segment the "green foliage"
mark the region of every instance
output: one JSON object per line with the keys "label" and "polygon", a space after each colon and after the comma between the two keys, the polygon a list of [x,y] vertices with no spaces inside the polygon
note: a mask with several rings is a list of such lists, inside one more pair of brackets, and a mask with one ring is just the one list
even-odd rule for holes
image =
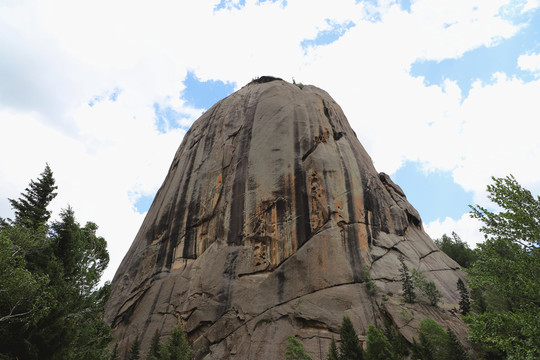
{"label": "green foliage", "polygon": [[140,343],[138,337],[137,337],[131,345],[127,356],[127,360],[139,360],[140,358]]}
{"label": "green foliage", "polygon": [[441,239],[436,239],[435,243],[439,249],[445,253],[455,261],[461,266],[465,268],[469,268],[473,263],[475,258],[475,254],[473,250],[469,247],[467,243],[462,241],[460,237],[454,232],[452,232],[452,238],[444,234]]}
{"label": "green foliage", "polygon": [[288,343],[286,347],[285,358],[288,360],[308,360],[312,357],[304,351],[303,344],[292,335],[288,336]]}
{"label": "green foliage", "polygon": [[368,360],[384,360],[393,359],[395,356],[392,350],[392,346],[388,341],[381,330],[377,329],[374,325],[370,324],[368,328],[367,337],[367,349],[364,357]]}
{"label": "green foliage", "polygon": [[469,315],[466,319],[469,325],[471,340],[487,347],[497,349],[505,353],[508,359],[540,359],[540,270],[540,197],[534,198],[529,191],[521,187],[512,175],[505,178],[493,178],[494,183],[487,187],[489,198],[503,210],[498,213],[492,212],[480,206],[472,206],[471,215],[484,223],[481,229],[487,241],[477,246],[477,259],[469,270],[469,286],[472,290],[474,310],[483,310]]}
{"label": "green foliage", "polygon": [[56,197],[57,193],[53,192],[57,189],[52,171],[47,163],[44,171],[40,175],[37,181],[31,180],[29,187],[25,189],[25,193],[21,193],[21,198],[15,200],[8,199],[15,213],[15,223],[31,229],[36,230],[41,226],[45,225],[51,215],[47,208],[50,202]]}
{"label": "green foliage", "polygon": [[363,279],[366,289],[367,292],[369,296],[374,296],[376,293],[376,287],[369,270],[365,265],[363,268]]}
{"label": "green foliage", "polygon": [[259,325],[271,323],[273,321],[269,318],[262,318],[260,319],[256,322],[254,326],[254,331]]}
{"label": "green foliage", "polygon": [[190,359],[191,353],[191,349],[190,345],[187,340],[182,324],[182,320],[180,318],[177,326],[173,330],[165,343],[161,348],[161,359],[166,360],[186,360]]}
{"label": "green foliage", "polygon": [[384,334],[389,342],[392,348],[392,352],[394,353],[394,359],[399,360],[409,355],[409,345],[407,341],[395,327],[391,324],[389,320],[385,320],[385,327]]}
{"label": "green foliage", "polygon": [[429,301],[432,306],[437,306],[438,303],[442,295],[438,290],[434,282],[428,281],[422,273],[415,269],[413,269],[412,275],[414,286],[419,289],[422,294],[427,297]]}
{"label": "green foliage", "polygon": [[339,355],[335,340],[335,339],[333,336],[331,342],[329,346],[328,353],[326,360],[339,360]]}
{"label": "green foliage", "polygon": [[147,355],[146,360],[160,360],[161,358],[161,351],[160,346],[161,348],[160,339],[160,334],[158,330],[156,329],[153,336],[151,340],[150,347]]}
{"label": "green foliage", "polygon": [[416,344],[416,349],[413,343],[413,358],[415,353],[420,353],[420,359],[424,359],[445,360],[447,355],[446,346],[448,342],[448,335],[440,325],[430,318],[426,318],[419,323],[419,343]]}
{"label": "green foliage", "polygon": [[50,214],[46,207],[56,194],[52,173],[48,165],[38,181],[33,181],[19,200],[11,200],[16,216],[15,221],[2,221],[0,228],[0,283],[4,291],[0,291],[0,352],[8,357],[24,359],[42,358],[61,359],[99,359],[108,357],[107,347],[110,340],[110,328],[100,319],[110,291],[108,283],[99,289],[99,280],[109,260],[105,240],[95,234],[98,226],[88,222],[84,228],[76,222],[73,211],[69,208],[63,211],[59,220],[51,225],[46,223]]}
{"label": "green foliage", "polygon": [[111,360],[118,360],[119,358],[118,343],[115,343],[115,345],[113,349],[109,358]]}
{"label": "green foliage", "polygon": [[448,335],[447,341],[446,350],[447,355],[446,360],[469,360],[469,357],[465,349],[458,339],[454,332],[448,327],[446,331]]}
{"label": "green foliage", "polygon": [[445,332],[442,327],[431,319],[427,318],[420,322],[419,329],[419,341],[413,340],[413,359],[428,360],[468,360],[469,356],[462,345],[457,338],[455,334],[451,329],[447,328]]}
{"label": "green foliage", "polygon": [[344,316],[342,322],[340,330],[340,348],[339,346],[340,354],[340,360],[363,360],[363,350],[358,338],[358,336],[351,321],[349,317]]}
{"label": "green foliage", "polygon": [[415,299],[416,299],[416,295],[414,291],[414,283],[408,268],[404,261],[403,255],[399,255],[399,259],[401,266],[399,270],[402,284],[402,288],[404,296],[405,301],[408,303],[414,303]]}
{"label": "green foliage", "polygon": [[460,311],[463,315],[467,315],[469,312],[471,307],[470,302],[469,294],[466,287],[464,283],[461,279],[458,279],[457,284],[457,290],[459,291],[460,295],[460,302],[459,300]]}

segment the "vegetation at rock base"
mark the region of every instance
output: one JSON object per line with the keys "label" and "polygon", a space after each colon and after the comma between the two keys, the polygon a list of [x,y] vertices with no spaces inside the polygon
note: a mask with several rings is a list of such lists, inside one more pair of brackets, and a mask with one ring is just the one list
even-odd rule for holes
{"label": "vegetation at rock base", "polygon": [[471,340],[484,346],[501,352],[509,359],[540,359],[540,282],[540,197],[534,198],[530,191],[523,188],[512,175],[502,178],[493,178],[493,184],[487,186],[488,198],[503,210],[496,213],[478,205],[472,207],[471,216],[480,220],[483,224],[481,229],[486,239],[484,243],[478,245],[476,252],[476,259],[468,271],[469,286],[472,290],[473,310],[465,319],[469,326]]}
{"label": "vegetation at rock base", "polygon": [[419,326],[418,341],[414,338],[412,349],[412,359],[427,360],[468,360],[469,356],[462,345],[457,338],[454,332],[448,328],[446,332],[441,326],[431,319],[427,318],[420,322]]}
{"label": "vegetation at rock base", "polygon": [[339,360],[339,355],[335,340],[335,339],[333,336],[330,344],[326,360]]}
{"label": "vegetation at rock base", "polygon": [[64,359],[103,359],[109,357],[107,346],[111,339],[109,327],[101,319],[103,308],[110,292],[110,285],[99,286],[100,277],[108,264],[109,258],[104,239],[96,235],[98,225],[89,222],[83,227],[76,220],[74,211],[69,207],[61,212],[59,220],[49,223],[50,213],[47,206],[55,197],[57,187],[51,170],[48,164],[37,180],[32,180],[19,199],[9,199],[15,214],[15,220],[0,219],[0,308],[0,352],[4,359],[34,359],[41,358]]}
{"label": "vegetation at rock base", "polygon": [[303,345],[295,336],[291,335],[288,338],[288,343],[286,347],[285,359],[290,360],[310,360],[311,356],[304,351]]}
{"label": "vegetation at rock base", "polygon": [[192,351],[183,328],[182,321],[180,318],[177,325],[173,330],[169,336],[167,340],[161,347],[160,351],[161,355],[160,360],[186,360],[190,359],[191,353]]}
{"label": "vegetation at rock base", "polygon": [[409,355],[409,344],[403,336],[391,323],[388,319],[385,319],[385,323],[384,334],[386,338],[392,347],[392,351],[394,355],[394,359],[399,360],[404,358]]}
{"label": "vegetation at rock base", "polygon": [[475,257],[475,252],[469,246],[466,242],[462,241],[460,237],[454,232],[452,232],[452,238],[444,234],[441,239],[435,239],[434,241],[438,248],[445,253],[455,261],[463,268],[469,268],[474,261]]}
{"label": "vegetation at rock base", "polygon": [[349,317],[344,315],[340,331],[339,360],[363,360],[363,350],[353,325]]}
{"label": "vegetation at rock base", "polygon": [[386,360],[395,358],[391,345],[386,338],[383,332],[375,327],[374,325],[370,324],[368,328],[367,337],[367,348],[365,354],[365,360]]}
{"label": "vegetation at rock base", "polygon": [[153,336],[151,340],[150,347],[147,355],[146,360],[159,360],[161,357],[161,352],[160,335],[158,330],[156,329]]}
{"label": "vegetation at rock base", "polygon": [[138,337],[137,337],[131,345],[126,360],[139,360],[140,358],[140,343]]}

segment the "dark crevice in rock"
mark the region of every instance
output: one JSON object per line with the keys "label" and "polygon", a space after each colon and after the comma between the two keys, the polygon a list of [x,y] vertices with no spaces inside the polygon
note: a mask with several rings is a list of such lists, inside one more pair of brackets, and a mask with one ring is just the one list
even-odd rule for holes
{"label": "dark crevice in rock", "polygon": [[440,252],[440,250],[439,249],[435,249],[433,250],[432,250],[426,254],[421,256],[420,256],[419,260],[421,261],[422,260],[426,257],[434,253]]}

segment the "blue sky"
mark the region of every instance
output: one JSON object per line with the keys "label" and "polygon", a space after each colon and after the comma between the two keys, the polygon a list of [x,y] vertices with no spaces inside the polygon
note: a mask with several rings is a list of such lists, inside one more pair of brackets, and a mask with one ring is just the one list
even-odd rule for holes
{"label": "blue sky", "polygon": [[476,223],[467,216],[469,203],[491,206],[484,191],[492,176],[512,175],[537,195],[540,191],[540,174],[534,165],[540,163],[540,142],[538,138],[540,79],[540,0],[336,0],[331,2],[307,0],[219,0],[142,2],[95,0],[90,2],[26,0],[0,3],[0,137],[0,152],[11,155],[0,157],[0,217],[12,216],[7,198],[14,198],[50,163],[59,184],[59,194],[52,204],[54,215],[70,203],[81,222],[94,220],[109,243],[111,264],[106,277],[111,278],[133,239],[183,137],[193,122],[216,102],[260,75],[271,75],[320,87],[328,92],[343,109],[357,136],[372,158],[377,170],[389,174],[404,190],[410,202],[420,211],[427,233],[434,238],[454,231],[472,245],[483,240]]}

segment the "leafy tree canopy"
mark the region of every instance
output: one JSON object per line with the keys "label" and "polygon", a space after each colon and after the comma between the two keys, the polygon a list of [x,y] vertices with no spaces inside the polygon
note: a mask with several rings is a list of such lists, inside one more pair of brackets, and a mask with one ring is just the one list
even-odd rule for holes
{"label": "leafy tree canopy", "polygon": [[487,241],[477,246],[477,259],[469,270],[469,285],[475,300],[472,308],[479,308],[481,303],[483,312],[470,314],[467,319],[470,329],[470,337],[474,341],[499,350],[505,353],[508,359],[540,359],[540,282],[540,197],[535,198],[510,175],[504,178],[493,178],[494,183],[487,186],[488,196],[502,211],[494,213],[478,205],[472,207],[471,215],[484,223],[481,229]]}
{"label": "leafy tree canopy", "polygon": [[461,266],[465,268],[469,268],[474,261],[475,257],[474,251],[470,248],[466,242],[462,241],[460,237],[453,231],[452,238],[444,234],[441,239],[436,239],[435,243],[439,249],[445,253],[455,261]]}

